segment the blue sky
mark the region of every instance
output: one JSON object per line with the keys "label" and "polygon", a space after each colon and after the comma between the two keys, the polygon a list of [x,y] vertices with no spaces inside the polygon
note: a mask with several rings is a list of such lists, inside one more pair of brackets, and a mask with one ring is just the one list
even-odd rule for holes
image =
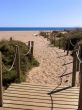
{"label": "blue sky", "polygon": [[75,27],[82,27],[82,0],[0,0],[0,27],[45,27]]}

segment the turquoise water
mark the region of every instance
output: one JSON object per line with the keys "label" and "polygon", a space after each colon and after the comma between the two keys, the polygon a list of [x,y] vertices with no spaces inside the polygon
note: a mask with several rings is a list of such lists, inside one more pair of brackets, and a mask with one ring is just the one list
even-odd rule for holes
{"label": "turquoise water", "polygon": [[69,30],[77,28],[75,27],[0,27],[0,31],[44,31],[55,30],[59,30],[63,31],[64,30]]}

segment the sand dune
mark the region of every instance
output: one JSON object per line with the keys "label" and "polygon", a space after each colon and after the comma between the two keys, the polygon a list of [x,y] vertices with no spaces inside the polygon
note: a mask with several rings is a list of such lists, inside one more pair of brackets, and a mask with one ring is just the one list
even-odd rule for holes
{"label": "sand dune", "polygon": [[[26,31],[23,31],[21,32],[0,32],[0,40],[3,39],[10,39],[8,38],[13,37],[13,39],[20,40],[24,42],[31,41],[33,40],[34,42],[34,57],[39,61],[40,65],[39,67],[36,67],[32,69],[28,74],[27,72],[27,82],[35,84],[45,84],[52,85],[50,84],[55,85],[60,84],[61,80],[59,76],[63,74],[70,73],[72,72],[72,65],[73,65],[72,63],[67,65],[63,65],[64,63],[68,63],[72,62],[72,57],[70,55],[66,56],[65,57],[66,53],[65,54],[63,50],[62,50],[52,46],[51,47],[48,40],[47,42],[47,39],[42,38],[44,37],[39,36],[35,36],[33,35],[39,32],[35,31],[30,32]],[[70,75],[63,77],[62,82],[63,85],[70,85],[71,83],[71,73]]]}

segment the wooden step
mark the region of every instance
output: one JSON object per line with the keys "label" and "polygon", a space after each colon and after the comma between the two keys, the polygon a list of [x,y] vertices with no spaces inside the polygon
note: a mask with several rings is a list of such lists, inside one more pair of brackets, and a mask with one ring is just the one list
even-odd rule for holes
{"label": "wooden step", "polygon": [[[13,84],[6,90],[5,91],[3,95],[3,106],[4,110],[43,110],[41,109],[46,110],[51,110],[53,107],[53,110],[65,110],[63,109],[70,110],[77,110],[78,106],[79,89],[78,87],[75,87],[64,90],[57,93],[54,93],[50,95],[47,93],[49,93],[54,90],[56,86],[42,86],[41,84],[41,86],[37,84],[38,85],[35,85],[27,83],[23,83],[19,84]],[[63,88],[62,86],[58,88],[56,89],[58,90]]]}
{"label": "wooden step", "polygon": [[[25,101],[33,101],[39,103],[37,102],[46,103],[50,103],[51,98],[50,100],[43,100],[42,98],[42,100],[38,98],[34,98],[28,97],[29,98],[25,97],[27,98],[22,97],[24,98],[18,97],[14,97],[8,96],[4,96],[4,100],[8,100],[7,99],[11,100],[20,101],[20,100]],[[57,97],[52,99],[54,100],[52,101],[63,101],[66,102],[64,101],[69,102],[71,103],[72,102],[77,102],[79,100],[75,98],[76,99],[72,98],[63,97],[65,98],[63,98]]]}

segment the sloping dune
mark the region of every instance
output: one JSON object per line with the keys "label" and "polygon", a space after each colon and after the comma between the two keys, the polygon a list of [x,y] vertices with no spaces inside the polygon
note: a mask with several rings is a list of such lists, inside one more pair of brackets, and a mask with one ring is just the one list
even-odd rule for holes
{"label": "sloping dune", "polygon": [[[35,84],[47,84],[49,85],[60,84],[61,80],[61,78],[59,76],[63,74],[71,73],[72,71],[72,66],[73,64],[69,62],[72,62],[72,58],[69,54],[67,57],[65,52],[64,54],[64,51],[55,47],[51,46],[47,40],[40,36],[35,36],[33,35],[39,33],[36,31],[27,31],[23,32],[25,31],[18,32],[12,31],[14,32],[0,32],[0,40],[3,39],[9,39],[11,37],[14,39],[24,41],[22,42],[34,41],[34,56],[38,61],[40,63],[39,67],[36,67],[32,69],[32,70],[28,72],[30,73],[27,73],[27,82]],[[70,85],[71,83],[71,75],[72,74],[68,75],[62,78],[62,84],[65,85]],[[63,65],[66,64],[68,65]]]}

